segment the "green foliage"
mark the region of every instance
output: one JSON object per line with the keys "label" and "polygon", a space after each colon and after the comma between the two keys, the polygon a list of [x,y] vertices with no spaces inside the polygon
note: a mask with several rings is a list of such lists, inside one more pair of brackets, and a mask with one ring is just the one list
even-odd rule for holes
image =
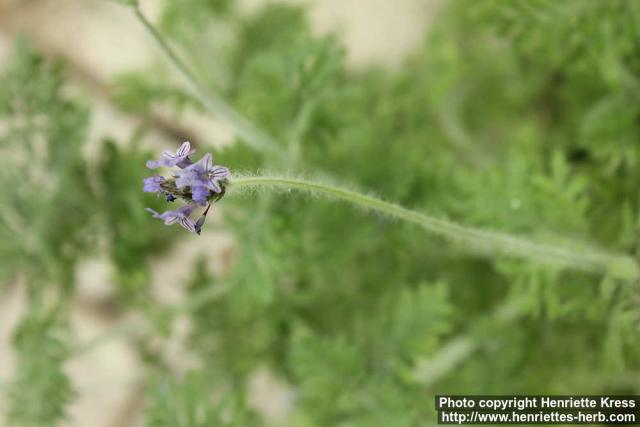
{"label": "green foliage", "polygon": [[62,93],[62,68],[60,64],[47,63],[23,43],[15,51],[14,56],[0,78],[0,145],[1,155],[0,180],[4,189],[0,227],[0,253],[3,260],[0,277],[9,278],[22,271],[32,278],[44,278],[68,285],[72,274],[72,266],[80,250],[90,249],[87,230],[92,218],[89,213],[94,197],[81,149],[85,140],[88,121],[88,110]]}
{"label": "green foliage", "polygon": [[451,309],[446,297],[446,288],[440,284],[435,286],[422,285],[413,290],[406,289],[398,293],[392,292],[380,301],[379,306],[370,308],[369,313],[353,320],[352,330],[346,329],[336,336],[318,336],[309,331],[300,330],[292,339],[290,354],[294,377],[300,385],[301,405],[323,425],[333,425],[346,421],[352,426],[380,426],[389,425],[408,426],[420,424],[429,408],[421,404],[419,388],[407,381],[407,370],[416,357],[432,355],[449,329]]}
{"label": "green foliage", "polygon": [[65,418],[65,409],[74,395],[69,379],[63,371],[62,365],[70,355],[68,332],[59,308],[48,308],[34,306],[16,329],[13,342],[18,363],[15,376],[8,390],[11,405],[8,414],[8,420],[12,425],[27,426],[55,426]]}
{"label": "green foliage", "polygon": [[113,96],[113,101],[122,109],[127,112],[144,115],[148,115],[152,105],[167,105],[174,108],[175,111],[180,111],[189,106],[193,106],[198,107],[198,102],[179,88],[171,86],[165,84],[163,80],[157,82],[151,77],[147,75],[143,76],[139,74],[122,74],[115,80],[114,85],[117,91]]}
{"label": "green foliage", "polygon": [[201,80],[211,87],[219,89],[226,89],[232,76],[231,71],[227,63],[220,60],[220,56],[229,49],[233,31],[231,27],[237,25],[237,9],[235,0],[165,0],[159,23],[159,27],[169,36],[174,44],[179,47],[179,56],[188,63]]}
{"label": "green foliage", "polygon": [[[215,155],[234,172],[266,170],[316,176],[424,212],[484,230],[505,232],[563,245],[576,242],[638,259],[640,228],[640,179],[639,2],[588,0],[460,0],[445,3],[421,46],[394,71],[383,68],[350,70],[338,37],[314,37],[304,8],[272,3],[245,15],[232,1],[167,0],[159,22],[162,30],[201,84],[276,142],[278,153],[253,151],[250,131]],[[187,315],[191,326],[185,344],[199,368],[185,376],[175,373],[150,343],[161,338],[157,327],[141,340],[141,358],[154,369],[148,387],[146,421],[150,426],[261,425],[264,417],[248,409],[251,379],[263,368],[296,391],[293,413],[284,425],[325,426],[416,426],[433,421],[432,395],[439,393],[498,394],[564,394],[639,393],[638,384],[621,381],[640,370],[638,279],[613,268],[602,276],[483,254],[418,231],[414,227],[323,199],[310,200],[286,191],[223,199],[221,227],[233,236],[233,256],[221,277],[202,260],[193,265],[176,260],[194,273],[185,287],[187,301],[170,314]],[[22,47],[5,71],[0,86],[1,180],[8,191],[0,205],[0,273],[3,280],[22,273],[60,284],[58,297],[71,294],[74,262],[91,247],[88,236],[99,235],[113,263],[120,306],[129,311],[140,311],[168,336],[174,317],[154,308],[147,294],[150,276],[149,257],[163,252],[174,238],[196,239],[152,221],[142,208],[161,202],[139,192],[148,153],[138,147],[137,135],[125,144],[104,139],[96,165],[86,162],[80,151],[88,121],[87,109],[62,94],[61,70]],[[19,364],[10,419],[38,424],[49,414],[54,425],[70,396],[68,389],[44,414],[24,401],[31,376],[42,394],[51,383],[66,384],[60,368],[69,353],[56,331],[67,315],[62,307],[53,319],[31,309],[16,338]],[[177,121],[185,110],[203,112],[203,93],[189,93],[167,79],[170,73],[127,73],[115,81],[115,102],[130,113],[148,116],[157,105],[171,105]],[[430,380],[415,373],[422,363],[433,362]],[[36,356],[28,353],[41,342],[52,345]],[[21,173],[46,170],[46,179]],[[51,155],[39,155],[43,143]]]}
{"label": "green foliage", "polygon": [[47,304],[50,299],[62,301],[73,291],[74,266],[81,254],[92,250],[91,239],[92,211],[95,197],[82,151],[88,123],[88,110],[64,94],[61,64],[47,62],[33,52],[23,40],[17,46],[12,58],[0,77],[0,145],[1,155],[0,180],[4,194],[1,206],[0,238],[0,280],[5,281],[21,275],[28,290],[28,310],[15,332],[14,338],[17,366],[8,391],[8,419],[16,425],[35,426],[56,426],[65,416],[66,407],[73,396],[69,380],[63,370],[63,364],[70,355],[65,304]]}
{"label": "green foliage", "polygon": [[202,372],[188,372],[182,380],[166,378],[159,374],[154,377],[148,387],[150,405],[146,409],[146,425],[153,427],[228,427],[257,425],[251,421],[252,417],[240,399],[232,393],[225,393],[221,398],[216,396],[216,391]]}
{"label": "green foliage", "polygon": [[182,24],[186,21],[190,21],[193,23],[197,23],[202,27],[206,26],[210,22],[210,18],[230,12],[234,5],[234,0],[184,0],[180,1],[166,1],[163,12],[161,24],[163,28],[168,31],[176,30],[180,32]]}
{"label": "green foliage", "polygon": [[[18,364],[8,392],[8,419],[18,425],[58,425],[73,394],[62,365],[70,355],[70,335],[67,330],[68,300],[73,296],[77,261],[91,253],[96,253],[107,243],[125,303],[140,303],[149,280],[149,269],[145,261],[148,254],[162,251],[172,229],[159,233],[148,227],[152,222],[143,207],[154,204],[143,202],[139,196],[144,172],[140,167],[150,155],[133,145],[123,150],[108,142],[104,143],[100,161],[96,164],[85,159],[84,149],[89,121],[89,111],[84,105],[68,96],[63,80],[64,66],[46,61],[21,40],[0,77],[0,181],[4,192],[0,208],[0,284],[18,277],[26,284],[29,309],[16,332],[14,343]],[[47,308],[51,299],[60,302],[53,308]]]}

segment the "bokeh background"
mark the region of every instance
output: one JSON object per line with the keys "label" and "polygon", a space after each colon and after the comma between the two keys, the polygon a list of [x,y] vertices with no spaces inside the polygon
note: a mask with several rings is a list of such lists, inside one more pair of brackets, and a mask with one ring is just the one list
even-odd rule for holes
{"label": "bokeh background", "polygon": [[0,134],[3,199],[0,203],[0,405],[4,414],[0,425],[129,426],[409,426],[434,424],[433,396],[437,393],[567,394],[638,393],[639,280],[604,269],[586,272],[478,253],[404,225],[333,202],[271,193],[226,198],[215,208],[201,237],[148,218],[144,206],[163,207],[163,202],[141,191],[145,160],[186,140],[235,171],[299,174],[337,182],[440,217],[564,245],[576,242],[634,259],[639,229],[640,1],[336,0],[269,2],[261,0],[142,0],[139,7],[206,88],[204,96],[220,99],[280,144],[283,158],[251,147],[237,132],[237,124],[203,105],[126,3],[91,0],[0,0]]}

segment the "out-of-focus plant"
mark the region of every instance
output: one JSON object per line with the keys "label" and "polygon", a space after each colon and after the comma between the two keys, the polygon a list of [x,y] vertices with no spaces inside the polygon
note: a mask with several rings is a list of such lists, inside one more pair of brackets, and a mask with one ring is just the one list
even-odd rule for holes
{"label": "out-of-focus plant", "polygon": [[[138,346],[152,373],[148,386],[147,425],[261,425],[266,421],[248,405],[252,375],[265,368],[288,384],[296,395],[289,425],[416,426],[433,419],[432,396],[437,393],[516,394],[566,394],[637,393],[639,368],[637,239],[640,225],[638,90],[640,71],[637,40],[640,4],[618,0],[532,1],[461,0],[445,3],[421,47],[396,72],[380,68],[349,71],[338,38],[312,36],[304,9],[272,3],[246,15],[233,1],[167,0],[157,28],[132,2],[127,2],[183,79],[184,87],[157,74],[153,80],[131,73],[117,80],[116,103],[138,114],[148,114],[160,104],[170,104],[178,117],[187,109],[211,114],[234,129],[238,142],[215,154],[232,172],[222,210],[224,228],[233,235],[236,255],[229,272],[218,278],[202,261],[193,266],[193,279],[185,286],[187,301],[174,309],[155,306],[145,297],[149,279],[147,257],[164,249],[172,238],[198,238],[154,223],[143,207],[158,209],[159,201],[140,195],[146,155],[134,145],[104,144],[97,175],[89,172],[79,151],[58,158],[45,182],[62,182],[69,174],[68,188],[79,186],[76,192],[48,192],[41,212],[5,203],[2,233],[19,232],[16,222],[32,215],[34,223],[50,224],[57,211],[72,202],[77,220],[64,218],[71,231],[28,230],[36,263],[27,263],[15,238],[1,250],[18,261],[3,267],[3,278],[23,272],[47,271],[43,284],[65,279],[53,310],[37,303],[16,336],[19,366],[12,388],[10,419],[22,424],[47,425],[60,420],[72,390],[38,413],[26,392],[29,376],[65,385],[60,366],[71,353],[66,336],[57,332],[66,315],[65,299],[72,291],[72,267],[90,235],[104,236],[113,259],[123,308],[144,312],[150,327]],[[23,84],[39,87],[26,92],[29,105],[44,105],[49,119],[71,101],[57,92],[45,92],[59,71],[48,69],[31,53],[7,70],[0,91],[0,111],[9,123],[23,123],[18,110],[5,100]],[[152,351],[148,340],[166,333],[176,314],[187,314],[192,325],[186,344],[200,364],[187,375],[169,372],[163,355]],[[81,143],[87,123],[86,111],[76,106],[76,121],[54,120]],[[2,137],[3,149],[18,140],[13,132],[37,146],[39,138],[28,125]],[[71,247],[64,259],[40,255],[57,244]],[[34,343],[52,341],[51,349],[33,357]],[[11,195],[36,204],[28,191]],[[39,193],[42,184],[24,183],[26,190]],[[436,236],[416,232],[415,224],[436,232]],[[58,141],[55,131],[43,139],[50,145]],[[303,192],[328,196],[310,200]],[[19,164],[7,161],[6,173]],[[373,212],[363,214],[349,203]]]}
{"label": "out-of-focus plant", "polygon": [[95,203],[95,196],[88,183],[88,173],[81,150],[88,122],[87,108],[66,98],[62,93],[61,64],[47,64],[23,42],[17,46],[14,56],[0,78],[0,145],[1,155],[0,181],[5,189],[3,200],[0,204],[0,258],[0,276],[4,282],[20,276],[26,286],[29,308],[15,331],[14,342],[17,359],[15,376],[6,393],[10,397],[7,421],[20,425],[52,425],[62,419],[65,408],[73,394],[69,380],[63,372],[63,364],[71,353],[67,330],[68,298],[73,291],[74,265],[81,252],[90,248],[91,226],[91,205]]}
{"label": "out-of-focus plant", "polygon": [[142,152],[133,144],[128,149],[121,149],[111,142],[105,142],[99,161],[87,161],[83,151],[91,118],[87,106],[66,94],[63,78],[64,65],[45,60],[31,49],[25,41],[20,41],[0,77],[0,181],[5,189],[0,208],[0,276],[3,285],[17,279],[26,289],[27,309],[15,332],[16,369],[14,378],[1,386],[8,397],[7,420],[13,425],[57,425],[64,419],[65,408],[75,394],[62,366],[73,354],[74,341],[68,323],[69,306],[75,290],[75,274],[77,262],[88,254],[106,250],[111,254],[123,302],[143,306],[148,275],[145,257],[162,249],[170,234],[144,228],[151,223],[142,209],[151,202],[141,200],[137,193],[144,174],[137,166],[150,154]]}

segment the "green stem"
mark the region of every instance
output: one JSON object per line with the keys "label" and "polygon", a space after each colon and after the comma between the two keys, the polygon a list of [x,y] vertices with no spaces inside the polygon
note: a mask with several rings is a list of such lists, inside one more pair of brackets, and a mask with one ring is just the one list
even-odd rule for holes
{"label": "green stem", "polygon": [[466,226],[411,210],[396,204],[384,201],[378,198],[340,187],[298,178],[275,176],[246,176],[233,178],[230,182],[229,190],[254,189],[263,187],[306,192],[341,200],[375,212],[420,226],[428,231],[459,244],[464,248],[490,256],[501,255],[531,260],[537,262],[597,273],[608,272],[623,279],[637,279],[640,275],[640,268],[630,256],[607,253],[580,245],[560,246],[536,241],[503,233],[483,230]]}
{"label": "green stem", "polygon": [[138,7],[134,7],[135,15],[144,27],[189,85],[189,89],[196,98],[202,103],[204,107],[217,117],[231,126],[237,135],[253,148],[261,152],[269,152],[284,160],[285,154],[273,138],[254,126],[231,106],[209,89],[193,74],[189,68],[168,43],[164,37],[144,15]]}

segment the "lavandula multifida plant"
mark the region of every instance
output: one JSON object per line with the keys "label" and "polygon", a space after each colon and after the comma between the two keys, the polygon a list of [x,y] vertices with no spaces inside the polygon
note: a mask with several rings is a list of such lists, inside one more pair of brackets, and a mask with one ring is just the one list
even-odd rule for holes
{"label": "lavandula multifida plant", "polygon": [[[180,199],[184,200],[186,204],[176,209],[166,211],[161,214],[152,209],[146,208],[156,218],[162,219],[166,225],[179,224],[191,232],[200,233],[211,205],[223,197],[230,172],[226,167],[213,164],[212,154],[207,153],[197,162],[193,162],[190,156],[195,153],[188,142],[184,142],[175,153],[165,151],[160,160],[149,160],[145,165],[150,169],[156,169],[162,167],[178,167],[171,177],[165,177],[157,174],[144,180],[143,191],[165,196],[168,203]],[[201,206],[206,208],[195,222],[190,216]]]}

